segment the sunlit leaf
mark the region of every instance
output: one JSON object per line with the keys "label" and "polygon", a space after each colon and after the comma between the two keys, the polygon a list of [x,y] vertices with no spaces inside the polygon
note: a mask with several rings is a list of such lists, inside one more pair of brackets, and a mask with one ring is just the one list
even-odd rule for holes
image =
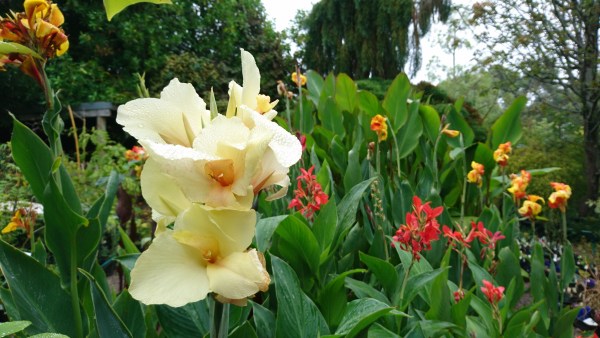
{"label": "sunlit leaf", "polygon": [[169,0],[104,0],[104,5],[107,17],[109,21],[117,14],[124,10],[127,7],[138,3],[145,2],[157,4],[169,4],[173,3]]}

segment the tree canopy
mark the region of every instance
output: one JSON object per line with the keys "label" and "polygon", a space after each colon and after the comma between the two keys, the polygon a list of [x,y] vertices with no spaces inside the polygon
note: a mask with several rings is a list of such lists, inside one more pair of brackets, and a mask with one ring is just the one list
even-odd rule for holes
{"label": "tree canopy", "polygon": [[[172,78],[177,77],[183,82],[191,82],[206,101],[212,86],[218,99],[226,100],[229,81],[241,73],[239,48],[243,48],[253,53],[261,70],[264,92],[276,94],[276,80],[288,77],[292,71],[287,48],[267,18],[261,0],[178,0],[169,5],[136,4],[108,22],[101,1],[75,0],[57,1],[65,17],[64,28],[70,39],[70,49],[66,55],[51,62],[48,69],[54,88],[59,89],[63,105],[94,101],[109,101],[119,104],[136,97],[137,73],[146,73],[146,82],[152,95],[156,95]],[[35,96],[23,102],[23,92],[33,88],[31,80],[13,71],[0,73],[0,98],[3,103],[3,109],[19,114],[41,113],[43,109]],[[0,4],[0,13],[22,9],[22,1],[10,0]],[[24,89],[20,91],[9,90],[16,87]],[[8,118],[3,118],[4,125],[8,124]]]}
{"label": "tree canopy", "polygon": [[575,113],[582,117],[584,135],[584,143],[586,162],[586,175],[588,190],[587,199],[597,200],[600,187],[600,108],[598,104],[600,99],[600,85],[598,81],[598,72],[600,12],[600,1],[596,0],[573,1],[555,0],[495,0],[473,4],[472,22],[481,26],[475,37],[487,46],[487,51],[492,54],[484,57],[485,64],[501,64],[519,72],[525,77],[554,87],[561,103],[560,109],[567,113]]}
{"label": "tree canopy", "polygon": [[307,67],[324,73],[330,71],[346,73],[355,78],[364,78],[375,77],[392,79],[400,72],[405,71],[405,65],[409,64],[411,73],[416,73],[420,66],[420,40],[427,32],[434,18],[447,20],[451,7],[451,0],[373,0],[367,1],[321,0],[313,6],[311,11],[301,23],[306,31],[303,60]]}

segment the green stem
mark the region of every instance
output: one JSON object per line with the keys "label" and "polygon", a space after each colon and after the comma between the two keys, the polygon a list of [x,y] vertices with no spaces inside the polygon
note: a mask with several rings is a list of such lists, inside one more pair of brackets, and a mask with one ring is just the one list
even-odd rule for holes
{"label": "green stem", "polygon": [[[406,269],[400,291],[398,305],[400,311],[404,311],[404,304],[403,306],[404,298],[404,294],[408,279],[409,279],[410,272],[414,263],[414,257],[411,261],[411,263],[407,269]],[[397,325],[398,327],[397,332],[401,332],[402,318],[398,318],[397,321]]]}
{"label": "green stem", "polygon": [[563,244],[566,244],[568,240],[567,237],[567,227],[566,212],[561,210],[562,218],[562,224],[563,240]]}
{"label": "green stem", "polygon": [[381,173],[380,154],[380,150],[379,141],[376,145],[376,151],[375,155],[376,159],[376,169],[377,175],[381,177],[382,176]]}
{"label": "green stem", "polygon": [[437,191],[439,192],[439,179],[438,174],[437,155],[437,151],[439,143],[442,133],[440,132],[437,137],[434,145],[433,156],[433,167],[434,185]]}
{"label": "green stem", "polygon": [[461,198],[461,204],[460,223],[461,227],[464,226],[464,219],[465,207],[466,199],[467,183],[466,175],[468,168],[467,166],[466,155],[464,147],[464,143],[462,133],[459,136],[459,140],[461,148],[463,151],[463,165],[464,169],[463,178],[463,190]]}
{"label": "green stem", "polygon": [[394,129],[393,128],[389,119],[386,119],[390,132],[389,133],[390,135],[391,133],[394,144],[396,156],[397,170],[399,179],[401,180],[402,179],[401,174],[400,160],[399,149],[397,140]]}
{"label": "green stem", "polygon": [[534,218],[531,222],[532,230],[532,241],[535,241],[536,237],[535,225],[535,221]]}
{"label": "green stem", "polygon": [[[71,303],[74,316],[75,326],[75,330],[78,338],[83,338],[83,329],[82,320],[79,301],[77,271],[76,250],[73,250],[71,254],[70,261],[70,281]],[[77,243],[76,238],[73,236],[71,243],[71,248],[77,248]]]}
{"label": "green stem", "polygon": [[505,168],[506,167],[502,166],[501,167],[502,184],[501,203],[502,208],[501,211],[504,219],[505,216],[506,218],[506,215],[504,215],[504,196],[506,189],[506,185]]}
{"label": "green stem", "polygon": [[293,128],[290,111],[289,106],[289,99],[286,92],[285,94],[284,92],[285,97],[286,109],[286,113],[289,126],[290,132],[292,132]]}
{"label": "green stem", "polygon": [[299,110],[300,122],[298,126],[299,131],[302,132],[303,120],[303,113],[302,86],[301,75],[299,66],[296,66],[296,77],[298,89]]}

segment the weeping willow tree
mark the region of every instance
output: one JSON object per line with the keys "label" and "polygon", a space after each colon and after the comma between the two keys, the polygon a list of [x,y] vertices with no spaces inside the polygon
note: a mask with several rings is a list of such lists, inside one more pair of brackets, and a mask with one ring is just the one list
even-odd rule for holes
{"label": "weeping willow tree", "polygon": [[427,33],[433,19],[447,20],[451,7],[451,0],[322,0],[316,4],[301,23],[307,33],[304,49],[304,63],[310,68],[322,72],[344,72],[355,78],[377,77],[382,78],[393,78],[404,69],[405,65],[410,65],[410,73],[414,75],[420,66],[420,38]]}

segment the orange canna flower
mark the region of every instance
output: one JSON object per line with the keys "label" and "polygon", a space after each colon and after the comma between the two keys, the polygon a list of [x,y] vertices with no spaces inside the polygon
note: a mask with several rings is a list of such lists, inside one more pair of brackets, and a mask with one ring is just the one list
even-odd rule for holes
{"label": "orange canna flower", "polygon": [[498,165],[502,167],[505,167],[508,163],[509,156],[508,155],[512,150],[511,146],[511,142],[505,142],[507,143],[500,144],[497,150],[494,151],[493,156]]}
{"label": "orange canna flower", "polygon": [[541,213],[542,209],[542,205],[537,202],[540,201],[544,204],[544,200],[542,197],[535,195],[528,195],[526,200],[523,203],[522,207],[517,210],[521,216],[527,217],[532,221]]}
{"label": "orange canna flower", "polygon": [[487,299],[490,303],[494,305],[498,303],[503,297],[503,293],[505,289],[504,287],[500,286],[496,287],[490,282],[486,280],[482,280],[484,285],[481,289],[481,290],[485,295]]}
{"label": "orange canna flower", "polygon": [[381,142],[386,140],[388,136],[387,127],[387,118],[379,114],[378,114],[372,118],[370,126],[371,130],[375,131],[378,136],[378,141]]}
{"label": "orange canna flower", "polygon": [[471,165],[472,169],[467,175],[467,181],[471,183],[476,183],[480,188],[482,184],[482,176],[484,173],[484,166],[481,164],[474,161],[472,161]]}
{"label": "orange canna flower", "polygon": [[35,223],[36,215],[35,211],[31,210],[29,212],[23,208],[16,209],[16,211],[8,225],[2,229],[1,233],[6,234],[14,231],[20,228],[24,230],[29,238],[30,232],[30,227]]}
{"label": "orange canna flower", "polygon": [[[300,74],[299,76],[300,86],[302,86],[306,85],[307,79],[303,74]],[[298,85],[298,74],[295,72],[293,72],[291,76],[292,81]]]}
{"label": "orange canna flower", "polygon": [[565,212],[568,199],[570,198],[572,192],[570,186],[563,183],[551,182],[550,185],[554,188],[555,192],[552,193],[548,199],[548,206],[551,208],[560,208],[561,212]]}

